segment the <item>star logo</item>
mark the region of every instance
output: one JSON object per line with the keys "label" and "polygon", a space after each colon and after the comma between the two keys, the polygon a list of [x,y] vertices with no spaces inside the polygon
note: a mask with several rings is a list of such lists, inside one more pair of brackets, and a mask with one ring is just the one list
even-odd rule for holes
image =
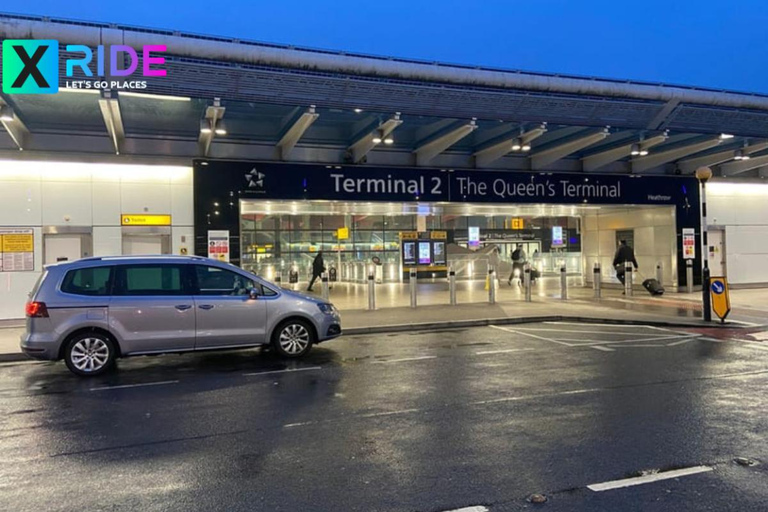
{"label": "star logo", "polygon": [[264,182],[265,174],[261,173],[254,168],[248,173],[244,175],[248,183],[248,188],[264,188]]}

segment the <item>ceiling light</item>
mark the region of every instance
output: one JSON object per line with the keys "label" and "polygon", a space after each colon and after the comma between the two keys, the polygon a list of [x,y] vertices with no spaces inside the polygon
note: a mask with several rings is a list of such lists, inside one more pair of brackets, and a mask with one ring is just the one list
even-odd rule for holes
{"label": "ceiling light", "polygon": [[721,133],[719,137],[722,140],[731,139],[735,137],[733,134]]}
{"label": "ceiling light", "polygon": [[521,139],[517,138],[513,140],[512,147],[511,146],[512,151],[520,151],[522,147]]}
{"label": "ceiling light", "polygon": [[531,149],[531,145],[528,143],[524,143],[521,148],[522,151],[525,152],[530,151]]}
{"label": "ceiling light", "polygon": [[390,145],[394,143],[394,139],[391,137],[389,136],[385,138],[384,141],[385,144]]}
{"label": "ceiling light", "polygon": [[639,144],[635,143],[631,145],[631,150],[630,154],[633,156],[637,156],[640,155],[640,148]]}
{"label": "ceiling light", "polygon": [[200,122],[200,132],[203,134],[210,134],[211,132],[210,121],[207,119],[202,119]]}
{"label": "ceiling light", "polygon": [[363,109],[359,108],[355,108],[354,111],[355,113],[359,113],[363,112]]}
{"label": "ceiling light", "polygon": [[379,136],[374,136],[372,142],[375,144],[379,144],[382,142],[382,138]]}
{"label": "ceiling light", "polygon": [[223,120],[221,120],[216,124],[215,131],[216,135],[222,135],[222,136],[227,134],[227,131],[226,126]]}
{"label": "ceiling light", "polygon": [[639,156],[647,156],[649,153],[649,151],[645,149],[643,149],[639,151]]}
{"label": "ceiling light", "polygon": [[120,92],[120,96],[162,100],[173,101],[178,101],[187,102],[191,101],[191,97],[179,96],[175,96],[156,94],[142,93],[138,92],[127,91],[123,92]]}
{"label": "ceiling light", "polygon": [[3,105],[5,106],[0,107],[0,121],[13,121],[14,117],[14,113],[13,108],[7,105]]}

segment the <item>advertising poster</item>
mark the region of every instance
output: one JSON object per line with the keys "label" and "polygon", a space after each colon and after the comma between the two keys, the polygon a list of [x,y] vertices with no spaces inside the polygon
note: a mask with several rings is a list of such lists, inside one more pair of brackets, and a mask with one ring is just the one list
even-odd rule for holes
{"label": "advertising poster", "polygon": [[683,258],[687,260],[690,259],[695,259],[696,255],[696,251],[695,230],[692,228],[683,228],[682,232]]}
{"label": "advertising poster", "polygon": [[229,230],[208,230],[208,257],[219,261],[228,262],[230,261]]}
{"label": "advertising poster", "polygon": [[553,226],[552,229],[552,246],[563,246],[563,228],[560,226]]}
{"label": "advertising poster", "polygon": [[418,247],[418,263],[421,265],[429,265],[431,262],[430,246],[430,242],[419,242]]}
{"label": "advertising poster", "polygon": [[413,265],[416,263],[415,250],[415,242],[403,242],[403,265]]}
{"label": "advertising poster", "polygon": [[480,239],[480,231],[479,227],[470,226],[468,234],[468,243],[469,247],[478,247]]}
{"label": "advertising poster", "polygon": [[33,229],[25,229],[3,228],[0,231],[0,272],[15,272],[34,271],[34,233]]}

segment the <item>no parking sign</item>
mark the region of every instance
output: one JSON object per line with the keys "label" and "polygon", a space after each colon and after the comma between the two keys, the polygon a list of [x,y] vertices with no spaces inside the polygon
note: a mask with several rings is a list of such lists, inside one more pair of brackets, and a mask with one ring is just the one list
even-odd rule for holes
{"label": "no parking sign", "polygon": [[731,309],[730,305],[729,290],[727,280],[725,277],[710,277],[710,291],[712,308],[715,313],[721,320],[723,322],[728,315]]}

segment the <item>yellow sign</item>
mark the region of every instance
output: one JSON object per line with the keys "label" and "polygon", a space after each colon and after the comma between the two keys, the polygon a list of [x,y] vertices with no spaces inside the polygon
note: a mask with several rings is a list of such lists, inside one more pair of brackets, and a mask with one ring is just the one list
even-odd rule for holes
{"label": "yellow sign", "polygon": [[400,235],[401,240],[417,240],[418,238],[418,232],[401,232]]}
{"label": "yellow sign", "polygon": [[123,214],[121,217],[121,226],[171,226],[171,215],[145,214]]}
{"label": "yellow sign", "polygon": [[349,238],[349,228],[347,227],[337,228],[337,239],[340,240],[345,240]]}
{"label": "yellow sign", "polygon": [[505,225],[508,229],[517,230],[523,230],[525,227],[525,222],[523,218],[512,218],[505,221]]}
{"label": "yellow sign", "polygon": [[729,294],[729,289],[726,277],[711,277],[709,284],[712,308],[715,313],[723,322],[731,310]]}
{"label": "yellow sign", "polygon": [[447,239],[447,232],[445,231],[433,231],[429,234],[431,239],[436,239],[443,240]]}
{"label": "yellow sign", "polygon": [[180,254],[183,255],[188,255],[188,248],[184,247],[181,247],[180,250]]}
{"label": "yellow sign", "polygon": [[13,253],[34,252],[34,241],[33,234],[5,234],[0,236],[2,250],[0,252],[7,253]]}

